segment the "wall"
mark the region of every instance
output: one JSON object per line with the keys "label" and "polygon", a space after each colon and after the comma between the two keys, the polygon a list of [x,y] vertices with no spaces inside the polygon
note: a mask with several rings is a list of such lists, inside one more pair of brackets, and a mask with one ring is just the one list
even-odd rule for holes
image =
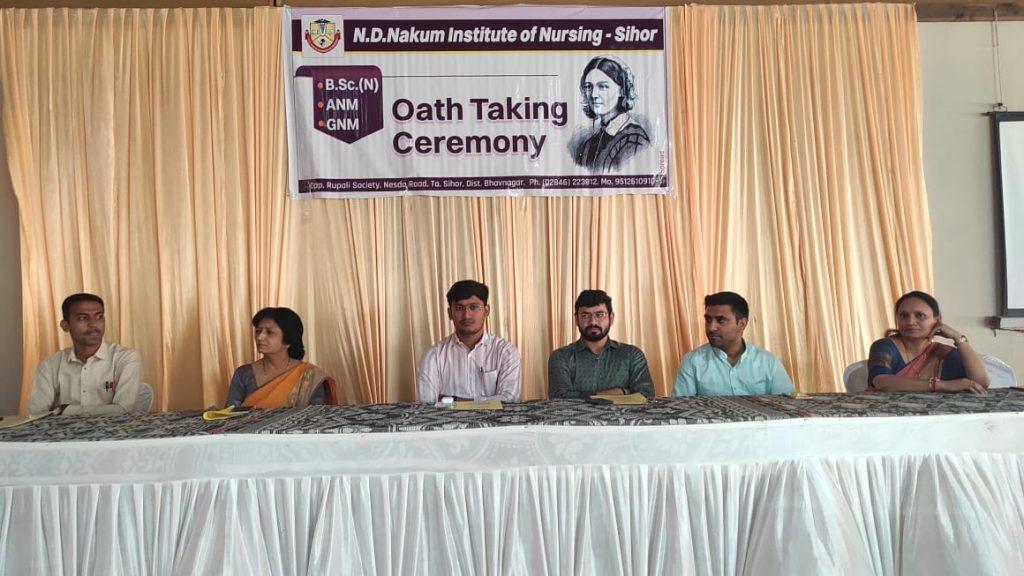
{"label": "wall", "polygon": [[3,141],[0,137],[0,304],[0,326],[4,327],[0,341],[0,415],[16,414],[18,410],[22,373],[22,333],[19,234],[19,223],[16,200],[11,185]]}
{"label": "wall", "polygon": [[[988,330],[984,325],[984,318],[1000,312],[1001,266],[999,251],[1001,243],[992,176],[991,120],[985,114],[996,100],[991,23],[973,23],[921,23],[919,28],[924,104],[924,164],[932,223],[936,295],[943,307],[944,320],[967,335],[979,351],[1001,358],[1013,366],[1020,381],[1024,381],[1024,333]],[[1004,104],[1010,111],[1024,109],[1024,21],[998,23]]]}
{"label": "wall", "polygon": [[[1024,381],[1024,334],[985,329],[983,319],[998,312],[999,272],[997,224],[992,184],[990,120],[983,115],[995,100],[990,23],[923,23],[919,25],[924,97],[924,145],[925,167],[933,229],[936,294],[944,308],[946,321],[969,336],[978,349],[1008,361]],[[17,208],[7,171],[5,151],[0,150],[0,303],[0,324],[7,327],[0,339],[0,415],[16,412],[21,376],[21,298]],[[1012,110],[1024,110],[1024,43],[1024,22],[1004,22],[999,24],[1005,105]]]}

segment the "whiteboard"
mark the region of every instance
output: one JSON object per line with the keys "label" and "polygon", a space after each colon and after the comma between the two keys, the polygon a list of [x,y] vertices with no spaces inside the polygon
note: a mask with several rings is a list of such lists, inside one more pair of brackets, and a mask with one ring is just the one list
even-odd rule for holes
{"label": "whiteboard", "polygon": [[997,148],[998,182],[1002,205],[1004,295],[1003,316],[1024,316],[1024,112],[996,113],[995,118]]}

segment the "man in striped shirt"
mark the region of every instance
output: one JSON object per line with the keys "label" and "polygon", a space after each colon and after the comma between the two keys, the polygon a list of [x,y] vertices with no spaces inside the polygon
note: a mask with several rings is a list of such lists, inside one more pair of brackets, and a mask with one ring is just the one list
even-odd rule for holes
{"label": "man in striped shirt", "polygon": [[419,365],[417,380],[418,401],[433,403],[447,397],[462,400],[475,400],[495,398],[508,402],[519,402],[521,392],[520,372],[521,366],[520,354],[513,344],[500,337],[487,333],[484,328],[490,309],[488,302],[489,291],[487,285],[471,280],[465,280],[454,283],[446,295],[448,306],[448,316],[454,327],[454,332],[427,350]]}

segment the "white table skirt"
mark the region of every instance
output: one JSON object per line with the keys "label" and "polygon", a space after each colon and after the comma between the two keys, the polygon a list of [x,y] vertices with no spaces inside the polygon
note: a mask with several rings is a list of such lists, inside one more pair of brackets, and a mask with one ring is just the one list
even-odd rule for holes
{"label": "white table skirt", "polygon": [[358,435],[288,436],[238,435],[139,441],[31,444],[0,443],[0,574],[733,574],[1019,574],[1024,559],[1024,414],[984,414],[901,418],[822,419],[728,424],[623,428],[540,427]]}

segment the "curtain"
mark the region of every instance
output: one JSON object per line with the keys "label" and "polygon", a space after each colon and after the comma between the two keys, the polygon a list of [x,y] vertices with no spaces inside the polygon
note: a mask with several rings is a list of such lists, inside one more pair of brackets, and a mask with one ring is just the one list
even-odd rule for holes
{"label": "curtain", "polygon": [[222,402],[232,367],[253,355],[247,323],[258,301],[275,301],[279,289],[285,204],[279,191],[284,189],[282,99],[274,88],[280,83],[279,10],[143,10],[40,10],[3,10],[0,31],[2,45],[3,123],[13,184],[20,210],[23,275],[24,355],[23,406],[30,388],[32,371],[42,358],[70,342],[58,330],[61,299],[76,291],[91,291],[106,299],[107,339],[137,348],[143,357],[145,379],[156,387],[157,409],[187,409]]}
{"label": "curtain", "polygon": [[427,347],[450,332],[443,294],[456,279],[475,278],[491,287],[489,331],[509,339],[522,353],[524,398],[545,397],[547,354],[576,338],[571,303],[582,288],[603,288],[612,296],[616,317],[611,337],[638,345],[646,352],[658,394],[669,394],[680,358],[703,341],[702,297],[724,288],[747,295],[753,315],[746,337],[778,354],[803,392],[839,390],[842,367],[865,356],[868,344],[891,322],[891,303],[906,289],[931,289],[931,245],[921,158],[921,111],[915,16],[911,5],[691,6],[670,9],[675,195],[584,198],[399,198],[346,201],[287,201],[279,9],[0,10],[0,70],[4,139],[21,217],[24,335],[23,404],[36,363],[69,342],[58,329],[60,300],[74,291],[94,291],[107,299],[107,339],[140,349],[146,379],[157,388],[157,409],[185,409],[223,403],[232,369],[254,358],[249,319],[263,305],[288,305],[304,317],[308,358],[336,377],[345,402],[413,401],[417,360]]}
{"label": "curtain", "polygon": [[[745,295],[752,306],[749,338],[779,355],[801,391],[842,390],[841,373],[847,364],[867,357],[867,348],[893,321],[892,303],[909,289],[932,290],[931,241],[921,150],[921,96],[915,13],[912,5],[856,5],[744,6],[688,6],[676,13],[674,94],[681,120],[676,127],[677,166],[684,181],[678,203],[673,206],[683,232],[672,238],[690,251],[696,296],[728,288]],[[699,302],[690,302],[692,338],[699,340]]]}

